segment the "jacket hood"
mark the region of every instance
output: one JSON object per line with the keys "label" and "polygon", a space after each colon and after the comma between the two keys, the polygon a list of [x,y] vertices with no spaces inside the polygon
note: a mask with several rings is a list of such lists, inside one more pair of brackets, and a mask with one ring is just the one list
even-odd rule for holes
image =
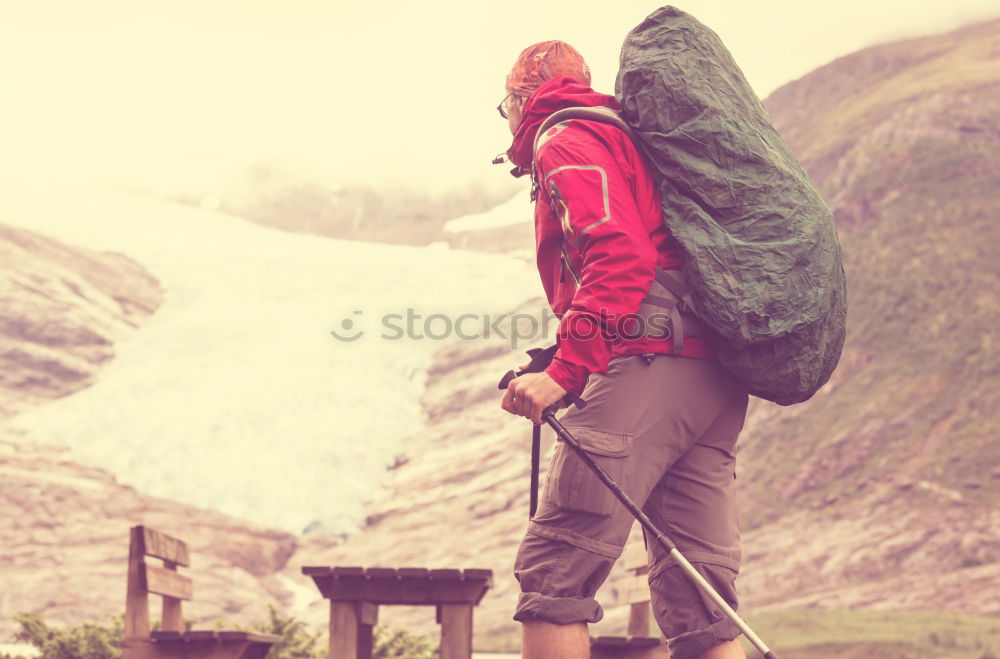
{"label": "jacket hood", "polygon": [[534,141],[538,130],[546,118],[556,111],[570,107],[590,107],[605,106],[619,111],[619,107],[613,96],[596,92],[587,85],[568,76],[559,76],[546,81],[533,92],[526,102],[521,120],[515,132],[512,145],[507,152],[508,159],[517,167],[511,172],[515,176],[521,176],[529,172],[532,163]]}

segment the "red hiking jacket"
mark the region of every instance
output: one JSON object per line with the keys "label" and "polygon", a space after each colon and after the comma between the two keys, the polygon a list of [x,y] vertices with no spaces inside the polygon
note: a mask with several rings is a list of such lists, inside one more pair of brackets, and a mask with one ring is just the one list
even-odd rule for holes
{"label": "red hiking jacket", "polygon": [[[607,372],[608,362],[615,357],[646,353],[673,353],[671,340],[642,337],[633,339],[615,338],[630,332],[620,324],[638,310],[653,281],[655,268],[680,269],[680,248],[663,222],[660,196],[650,173],[637,149],[620,129],[602,122],[574,119],[549,129],[540,139],[535,168],[539,185],[535,211],[537,265],[550,306],[560,321],[557,337],[559,347],[546,373],[570,393],[580,394],[590,374]],[[577,106],[605,106],[618,110],[616,100],[566,76],[546,80],[528,99],[507,156],[523,172],[531,171],[535,136],[543,121],[556,110]],[[685,337],[681,357],[716,359],[704,337]]]}

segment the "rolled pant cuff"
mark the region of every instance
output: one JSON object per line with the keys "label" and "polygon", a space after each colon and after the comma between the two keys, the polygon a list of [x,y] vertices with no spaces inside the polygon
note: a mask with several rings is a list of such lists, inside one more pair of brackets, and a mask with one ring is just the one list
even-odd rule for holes
{"label": "rolled pant cuff", "polygon": [[667,641],[671,659],[689,659],[700,655],[719,644],[736,639],[741,632],[734,622],[727,618],[711,625],[705,629],[684,633]]}
{"label": "rolled pant cuff", "polygon": [[520,594],[514,617],[515,621],[522,622],[539,620],[556,624],[568,624],[581,622],[595,623],[603,619],[603,610],[594,598],[566,597],[552,597],[530,592]]}

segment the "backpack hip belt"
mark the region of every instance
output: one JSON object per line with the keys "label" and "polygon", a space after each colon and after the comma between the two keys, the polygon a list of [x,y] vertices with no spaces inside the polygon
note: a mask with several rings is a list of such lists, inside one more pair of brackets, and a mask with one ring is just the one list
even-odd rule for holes
{"label": "backpack hip belt", "polygon": [[[637,315],[644,326],[664,329],[660,334],[644,332],[642,336],[653,338],[673,338],[673,354],[680,354],[683,349],[685,336],[706,336],[708,332],[706,325],[693,311],[692,289],[683,271],[657,268],[649,292],[638,310]],[[666,324],[657,321],[661,320],[668,320]]]}

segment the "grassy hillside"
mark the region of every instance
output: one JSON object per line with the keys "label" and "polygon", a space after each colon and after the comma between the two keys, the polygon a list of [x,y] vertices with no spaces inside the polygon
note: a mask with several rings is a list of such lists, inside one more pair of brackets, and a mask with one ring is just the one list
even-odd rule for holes
{"label": "grassy hillside", "polygon": [[[994,659],[1000,655],[1000,621],[994,618],[922,611],[906,612],[871,612],[792,610],[767,612],[748,615],[747,622],[782,659],[920,659],[943,658]],[[747,643],[748,657],[761,657]]]}
{"label": "grassy hillside", "polygon": [[[995,258],[1000,204],[1000,97],[990,80],[1000,80],[1000,20],[950,34],[878,46],[838,60],[777,91],[765,105],[833,209],[843,243],[849,290],[849,330],[843,358],[830,383],[808,403],[786,408],[754,399],[740,443],[737,483],[742,500],[743,566],[738,582],[742,609],[761,612],[749,619],[785,659],[885,657],[987,659],[997,653],[997,619],[978,616],[1000,615],[1000,405],[996,329],[1000,322],[1000,259]],[[498,375],[517,363],[509,353],[469,344],[450,346],[437,353],[424,401],[429,428],[406,440],[406,459],[391,473],[390,496],[371,505],[368,528],[328,551],[342,564],[369,562],[375,554],[382,563],[491,567],[496,585],[476,610],[477,649],[515,650],[519,631],[509,617],[516,588],[509,571],[526,520],[528,464],[524,423],[498,414],[495,385]],[[623,633],[626,607],[617,606],[616,579],[626,576],[619,567],[598,597],[609,610],[601,634]],[[554,440],[543,432],[544,452]]]}
{"label": "grassy hillside", "polygon": [[775,92],[765,103],[777,126],[831,204],[843,243],[849,290],[849,331],[842,363],[828,388],[807,404],[778,414],[774,423],[756,424],[749,436],[754,445],[744,484],[750,504],[745,522],[752,528],[793,509],[821,507],[845,515],[890,480],[909,506],[936,508],[960,498],[967,505],[994,507],[1000,498],[997,424],[1000,407],[1000,370],[996,329],[1000,321],[1000,260],[996,256],[1000,227],[1000,73],[1000,20],[948,34],[879,46],[842,58]]}

